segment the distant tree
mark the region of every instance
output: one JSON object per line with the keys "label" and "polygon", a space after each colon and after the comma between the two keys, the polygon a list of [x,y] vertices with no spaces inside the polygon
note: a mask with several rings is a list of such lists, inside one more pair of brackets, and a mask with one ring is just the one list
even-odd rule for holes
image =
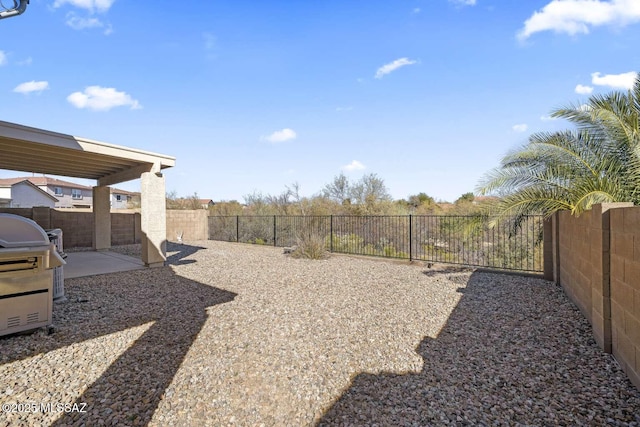
{"label": "distant tree", "polygon": [[352,186],[349,193],[353,203],[364,204],[391,200],[391,197],[385,184],[384,181],[375,174],[366,174],[357,182]]}
{"label": "distant tree", "polygon": [[272,210],[274,214],[281,215],[289,215],[291,210],[290,208],[291,204],[290,199],[291,195],[288,189],[277,195],[267,195],[265,198],[266,202]]}
{"label": "distant tree", "polygon": [[333,181],[325,186],[322,191],[322,194],[324,197],[334,201],[342,205],[350,198],[351,188],[348,178],[342,173],[334,178]]}
{"label": "distant tree", "polygon": [[291,201],[294,206],[297,207],[298,212],[294,212],[295,214],[306,215],[307,210],[306,206],[308,202],[305,198],[300,195],[300,185],[298,182],[294,182],[289,186],[285,186],[287,192],[292,200]]}
{"label": "distant tree", "polygon": [[198,195],[196,191],[192,195],[184,199],[183,198],[183,203],[184,209],[191,210],[203,209],[202,203],[201,203]]}
{"label": "distant tree", "polygon": [[435,204],[435,199],[422,192],[415,195],[413,195],[409,196],[408,201],[407,199],[408,204],[416,208],[422,205],[431,205]]}
{"label": "distant tree", "polygon": [[271,213],[269,202],[265,196],[259,191],[255,190],[253,193],[243,196],[244,201],[247,206],[247,214],[260,215],[267,215]]}
{"label": "distant tree", "polygon": [[470,203],[474,201],[475,197],[473,193],[472,192],[468,192],[463,194],[453,203],[457,204],[462,203]]}
{"label": "distant tree", "polygon": [[229,201],[221,201],[216,203],[209,208],[210,215],[231,216],[242,215],[244,208],[239,202],[235,200]]}
{"label": "distant tree", "polygon": [[172,190],[166,194],[166,209],[182,209],[182,206],[175,190]]}
{"label": "distant tree", "polygon": [[419,215],[431,215],[435,214],[440,213],[441,210],[434,198],[430,196],[423,192],[413,195],[409,196],[405,201],[406,208],[408,213],[413,213]]}
{"label": "distant tree", "polygon": [[342,205],[338,203],[334,200],[328,198],[321,194],[311,197],[308,201],[308,206],[306,210],[308,215],[318,215],[322,216],[327,215],[341,214],[344,213],[344,209]]}

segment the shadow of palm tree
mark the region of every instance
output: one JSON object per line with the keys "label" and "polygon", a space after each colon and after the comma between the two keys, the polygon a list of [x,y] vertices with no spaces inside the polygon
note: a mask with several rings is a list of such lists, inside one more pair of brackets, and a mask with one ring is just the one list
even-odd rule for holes
{"label": "shadow of palm tree", "polygon": [[[75,402],[86,405],[86,413],[66,413],[51,425],[95,425],[101,419],[109,425],[145,425],[149,423],[159,403],[197,335],[208,318],[207,310],[216,305],[232,301],[236,294],[191,280],[175,274],[172,268],[166,267],[132,271],[68,280],[65,285],[69,302],[55,306],[54,316],[57,332],[49,337],[39,335],[10,337],[0,341],[0,365],[50,352],[143,325],[151,324],[86,390]],[[22,353],[8,354],[3,349],[3,343],[8,349],[13,339],[25,343]],[[202,248],[181,245],[183,257]]]}
{"label": "shadow of palm tree", "polygon": [[[465,286],[459,289],[463,296],[436,339],[425,337],[416,349],[424,360],[423,370],[417,374],[376,374],[362,373],[353,378],[351,385],[325,413],[317,425],[516,425],[607,425],[611,420],[640,422],[640,394],[608,355],[601,352],[592,338],[589,324],[557,286],[539,286],[547,282],[497,274],[473,273]],[[593,376],[584,378],[585,370],[594,372]]]}

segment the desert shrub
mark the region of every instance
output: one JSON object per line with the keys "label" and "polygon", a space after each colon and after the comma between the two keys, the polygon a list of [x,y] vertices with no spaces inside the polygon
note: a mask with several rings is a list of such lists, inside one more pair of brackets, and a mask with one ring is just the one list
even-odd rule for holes
{"label": "desert shrub", "polygon": [[291,254],[294,258],[319,259],[326,259],[328,256],[328,252],[326,246],[326,240],[323,235],[315,231],[309,231],[298,234],[296,239],[297,245],[296,249]]}
{"label": "desert shrub", "polygon": [[254,243],[260,245],[264,245],[266,244],[265,240],[264,240],[261,238],[255,238]]}
{"label": "desert shrub", "polygon": [[387,245],[386,247],[385,245],[383,252],[385,257],[396,257],[397,255],[397,251],[396,251],[395,247],[391,246],[392,245]]}

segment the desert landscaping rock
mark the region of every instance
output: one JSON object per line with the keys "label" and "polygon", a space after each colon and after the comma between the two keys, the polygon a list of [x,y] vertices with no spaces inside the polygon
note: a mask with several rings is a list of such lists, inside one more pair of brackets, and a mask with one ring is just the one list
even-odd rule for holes
{"label": "desert landscaping rock", "polygon": [[[278,248],[221,242],[194,242],[168,246],[169,266],[65,281],[68,302],[54,305],[55,334],[37,333],[0,338],[0,404],[39,403],[86,404],[84,412],[2,412],[0,426],[54,425],[58,426],[133,425],[170,426],[264,425],[269,426],[296,425],[601,425],[640,426],[640,396],[611,356],[600,351],[592,337],[590,325],[557,285],[538,279],[453,268],[436,268],[342,256],[316,261],[291,258]],[[139,245],[114,249],[129,255],[139,254]]]}

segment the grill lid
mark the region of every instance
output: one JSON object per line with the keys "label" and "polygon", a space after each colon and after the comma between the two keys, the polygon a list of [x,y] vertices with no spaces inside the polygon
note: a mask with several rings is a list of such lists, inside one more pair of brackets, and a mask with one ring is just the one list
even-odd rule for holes
{"label": "grill lid", "polygon": [[49,245],[49,239],[46,233],[37,223],[30,219],[22,217],[17,215],[0,213],[0,247],[9,248]]}

